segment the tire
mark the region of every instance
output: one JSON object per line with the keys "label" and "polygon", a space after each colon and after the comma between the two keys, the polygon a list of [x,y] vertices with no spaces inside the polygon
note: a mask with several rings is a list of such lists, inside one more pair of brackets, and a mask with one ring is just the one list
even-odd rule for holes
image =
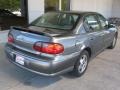
{"label": "tire", "polygon": [[80,77],[86,72],[88,65],[90,56],[89,58],[89,54],[88,51],[84,50],[80,55],[80,56],[74,66],[73,72],[72,72],[74,76],[79,77]]}
{"label": "tire", "polygon": [[117,35],[115,35],[113,40],[111,44],[108,48],[110,49],[114,49],[116,45],[117,39]]}
{"label": "tire", "polygon": [[0,25],[0,30],[1,32],[2,28]]}

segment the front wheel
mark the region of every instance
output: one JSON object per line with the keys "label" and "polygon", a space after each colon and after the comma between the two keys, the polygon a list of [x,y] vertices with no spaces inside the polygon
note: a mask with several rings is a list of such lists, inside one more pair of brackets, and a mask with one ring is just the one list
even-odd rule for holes
{"label": "front wheel", "polygon": [[0,30],[1,32],[2,28],[0,25]]}
{"label": "front wheel", "polygon": [[89,58],[89,54],[86,50],[82,52],[74,67],[73,74],[78,77],[82,76],[85,72],[88,66]]}
{"label": "front wheel", "polygon": [[110,49],[114,49],[116,45],[117,40],[117,36],[115,34],[112,44],[108,47]]}

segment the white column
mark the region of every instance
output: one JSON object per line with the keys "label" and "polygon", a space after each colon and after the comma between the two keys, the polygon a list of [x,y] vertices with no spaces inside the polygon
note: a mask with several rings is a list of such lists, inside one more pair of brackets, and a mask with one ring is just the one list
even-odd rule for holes
{"label": "white column", "polygon": [[59,9],[61,12],[62,8],[62,0],[59,0]]}
{"label": "white column", "polygon": [[44,13],[44,0],[28,0],[28,11],[29,23],[31,22],[40,16]]}

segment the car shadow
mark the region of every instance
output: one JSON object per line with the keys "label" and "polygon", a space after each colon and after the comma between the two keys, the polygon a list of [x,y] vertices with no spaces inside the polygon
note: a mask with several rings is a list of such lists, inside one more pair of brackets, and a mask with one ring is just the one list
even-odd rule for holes
{"label": "car shadow", "polygon": [[[3,68],[5,69],[1,68],[0,71],[5,74],[5,77],[7,74],[7,79],[9,76],[10,80],[14,80],[16,84],[18,82],[19,82],[26,86],[29,86],[37,88],[41,88],[46,87],[57,82],[61,80],[62,78],[58,76],[54,77],[47,77],[32,73],[28,71],[22,69],[13,65],[8,61],[8,64],[6,64],[8,68]],[[11,81],[7,81],[10,82],[11,84]],[[9,63],[10,65],[11,66],[8,65]]]}
{"label": "car shadow", "polygon": [[[9,65],[7,69],[3,71],[3,70],[1,71],[5,73],[3,74],[7,74],[11,79],[12,80],[14,80],[21,83],[25,86],[28,86],[38,88],[43,88],[49,86],[58,82],[65,78],[68,79],[74,79],[75,77],[71,75],[70,75],[67,73],[62,75],[51,77],[42,76],[31,72],[25,70],[20,68],[13,65],[12,66],[11,64],[9,69]],[[7,62],[10,64],[12,63]],[[9,80],[8,82],[10,82]]]}
{"label": "car shadow", "polygon": [[38,75],[37,76],[25,81],[24,84],[24,85],[31,86],[37,88],[41,88],[49,86],[58,82],[65,78],[69,79],[73,79],[76,77],[73,77],[67,74],[65,74],[63,75],[51,77],[47,77]]}

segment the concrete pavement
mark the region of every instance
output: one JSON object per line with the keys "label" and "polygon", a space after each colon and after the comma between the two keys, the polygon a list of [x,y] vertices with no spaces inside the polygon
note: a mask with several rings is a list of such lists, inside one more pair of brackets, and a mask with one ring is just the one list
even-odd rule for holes
{"label": "concrete pavement", "polygon": [[0,43],[5,43],[7,40],[7,35],[9,30],[5,30],[7,31],[0,31]]}
{"label": "concrete pavement", "polygon": [[[93,60],[89,63],[89,66],[87,71],[84,76],[83,76],[80,78],[75,78],[69,75],[70,74],[65,74],[60,76],[52,77],[46,77],[35,74],[19,68],[10,63],[6,58],[4,52],[4,45],[7,40],[6,41],[7,36],[6,31],[3,36],[0,36],[0,75],[0,90],[120,90],[120,37],[119,37],[117,45],[115,49],[111,50],[108,49],[99,55]],[[3,37],[5,37],[4,39],[3,41]],[[2,41],[1,39],[2,38]]]}

